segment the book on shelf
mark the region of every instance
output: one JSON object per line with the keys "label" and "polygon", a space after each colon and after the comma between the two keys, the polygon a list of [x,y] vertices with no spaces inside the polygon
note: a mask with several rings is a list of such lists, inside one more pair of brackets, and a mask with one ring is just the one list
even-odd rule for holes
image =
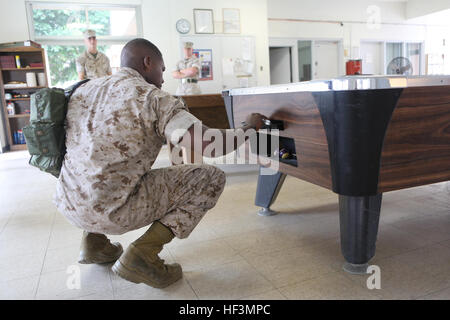
{"label": "book on shelf", "polygon": [[25,83],[6,83],[8,84],[4,84],[4,88],[7,89],[24,88],[29,86]]}
{"label": "book on shelf", "polygon": [[27,40],[25,41],[21,41],[4,43],[0,43],[0,49],[10,48],[19,47],[29,47],[42,48],[42,46],[38,43],[35,42],[31,40]]}
{"label": "book on shelf", "polygon": [[0,56],[0,67],[3,68],[16,68],[15,56]]}

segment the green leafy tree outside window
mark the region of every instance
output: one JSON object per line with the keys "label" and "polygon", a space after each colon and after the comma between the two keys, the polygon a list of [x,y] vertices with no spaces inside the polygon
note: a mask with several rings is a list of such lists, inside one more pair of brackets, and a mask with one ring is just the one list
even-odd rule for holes
{"label": "green leafy tree outside window", "polygon": [[[82,38],[83,31],[89,28],[94,29],[98,35],[109,35],[111,31],[111,25],[110,12],[106,10],[88,10],[89,22],[86,21],[86,11],[80,10],[61,10],[35,9],[33,12],[34,27],[36,36],[53,36],[57,37],[76,36]],[[78,77],[76,70],[76,58],[85,51],[84,45],[44,45],[49,60],[50,74],[52,85],[58,87],[64,87],[73,82],[77,81]],[[108,46],[98,46],[99,51],[104,52]]]}

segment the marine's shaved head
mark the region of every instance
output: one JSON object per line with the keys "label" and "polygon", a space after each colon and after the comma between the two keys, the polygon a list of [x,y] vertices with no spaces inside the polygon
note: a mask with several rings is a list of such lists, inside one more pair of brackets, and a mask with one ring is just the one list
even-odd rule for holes
{"label": "marine's shaved head", "polygon": [[127,43],[124,47],[121,54],[121,67],[126,67],[131,68],[139,72],[144,77],[146,81],[160,88],[163,82],[162,77],[162,72],[164,72],[165,68],[161,52],[153,43],[145,39],[137,38]]}
{"label": "marine's shaved head", "polygon": [[160,51],[154,44],[147,40],[141,38],[137,38],[127,43],[124,47],[121,54],[121,67],[129,67],[134,69],[138,69],[140,67],[145,56],[149,56],[153,58],[162,58],[162,55]]}

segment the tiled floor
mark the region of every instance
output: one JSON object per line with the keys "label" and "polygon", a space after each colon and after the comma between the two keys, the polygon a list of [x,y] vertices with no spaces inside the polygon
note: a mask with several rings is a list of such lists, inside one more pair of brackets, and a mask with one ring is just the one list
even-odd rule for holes
{"label": "tiled floor", "polygon": [[[450,299],[450,182],[393,192],[384,194],[376,256],[370,261],[381,268],[381,290],[368,290],[367,285],[368,276],[353,276],[342,271],[343,258],[340,252],[337,196],[329,191],[294,178],[288,177],[273,208],[281,213],[271,217],[261,217],[256,214],[257,209],[253,204],[256,185],[257,171],[244,167],[226,167],[227,186],[216,207],[208,213],[188,239],[172,241],[162,253],[162,258],[170,262],[178,262],[183,266],[184,276],[182,280],[164,290],[154,289],[142,284],[138,285],[122,280],[112,273],[109,265],[77,265],[77,260],[81,231],[70,225],[55,209],[51,201],[56,181],[52,176],[40,172],[27,164],[27,152],[0,155],[0,299],[283,299]],[[110,237],[126,246],[146,230],[142,229],[120,236]],[[168,165],[163,153],[156,166]],[[78,271],[80,276],[79,289],[73,287]]]}

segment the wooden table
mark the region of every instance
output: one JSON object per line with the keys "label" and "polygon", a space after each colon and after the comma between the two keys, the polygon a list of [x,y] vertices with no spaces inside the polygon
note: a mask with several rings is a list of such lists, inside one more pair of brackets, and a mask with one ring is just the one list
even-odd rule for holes
{"label": "wooden table", "polygon": [[352,273],[365,273],[369,260],[374,256],[382,197],[385,192],[450,180],[450,76],[411,77],[395,76],[356,76],[327,80],[256,88],[236,89],[223,92],[231,124],[239,127],[249,113],[258,112],[273,120],[282,120],[286,129],[280,132],[280,147],[288,147],[296,157],[287,161],[275,157],[268,160],[278,162],[279,170],[273,175],[260,175],[255,203],[263,208],[262,214],[271,215],[270,205],[274,202],[287,174],[331,190],[339,195],[341,243],[341,250],[347,262],[344,269]]}
{"label": "wooden table", "polygon": [[203,95],[196,95],[180,96],[185,102],[189,109],[191,113],[199,119],[202,120],[203,124],[210,128],[229,129],[229,124],[225,108],[224,100],[221,94],[207,94]]}

